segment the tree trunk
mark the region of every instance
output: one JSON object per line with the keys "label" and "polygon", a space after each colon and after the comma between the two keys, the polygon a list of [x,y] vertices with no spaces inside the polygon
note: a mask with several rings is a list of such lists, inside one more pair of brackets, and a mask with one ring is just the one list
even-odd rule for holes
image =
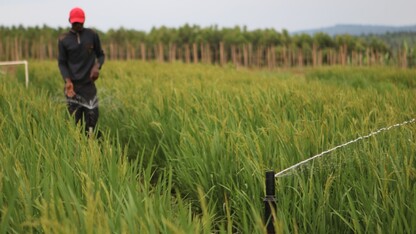
{"label": "tree trunk", "polygon": [[298,49],[298,54],[297,52],[298,56],[298,65],[299,67],[303,67],[304,65],[303,56],[302,49]]}
{"label": "tree trunk", "polygon": [[267,48],[267,65],[269,69],[271,69],[275,68],[275,50],[274,46],[271,46]]}
{"label": "tree trunk", "polygon": [[212,55],[211,48],[209,43],[206,43],[205,46],[206,62],[208,64],[212,64]]}
{"label": "tree trunk", "polygon": [[193,63],[196,64],[198,63],[198,48],[196,43],[193,43]]}
{"label": "tree trunk", "polygon": [[220,65],[222,65],[222,66],[226,64],[225,56],[224,43],[222,42],[220,42]]}
{"label": "tree trunk", "polygon": [[130,43],[127,43],[126,46],[126,58],[124,59],[129,60],[130,60],[132,55],[131,52],[131,48],[130,50],[131,46]]}
{"label": "tree trunk", "polygon": [[42,36],[39,44],[40,58],[40,60],[44,60],[45,58],[45,48],[44,43],[45,45],[44,40]]}
{"label": "tree trunk", "polygon": [[231,53],[232,63],[237,66],[238,64],[237,53],[236,46],[235,45],[231,45]]}
{"label": "tree trunk", "polygon": [[146,46],[143,42],[141,43],[140,44],[141,58],[141,60],[146,61]]}
{"label": "tree trunk", "polygon": [[169,60],[170,62],[174,62],[176,59],[176,44],[172,44],[172,43],[168,46],[170,47],[169,50]]}
{"label": "tree trunk", "polygon": [[32,42],[30,46],[30,50],[31,58],[36,59],[36,53],[35,46],[35,42]]}
{"label": "tree trunk", "polygon": [[315,67],[318,65],[318,58],[317,53],[318,47],[315,42],[314,44],[313,42],[312,49],[312,66]]}
{"label": "tree trunk", "polygon": [[184,53],[183,49],[181,49],[180,47],[176,49],[177,56],[176,59],[182,61],[183,63],[184,59]]}
{"label": "tree trunk", "polygon": [[108,57],[111,59],[109,60],[114,60],[114,46],[113,42],[110,42],[109,45],[109,53],[110,53]]}
{"label": "tree trunk", "polygon": [[157,60],[162,63],[163,61],[164,63],[164,45],[160,42],[159,41],[156,52],[155,53],[157,56]]}
{"label": "tree trunk", "polygon": [[323,64],[323,53],[321,49],[319,49],[318,52],[317,63],[318,61],[317,65],[319,66],[322,66]]}
{"label": "tree trunk", "polygon": [[200,59],[201,63],[207,63],[206,60],[206,53],[204,44],[202,42],[199,44],[200,52],[200,57],[201,55]]}
{"label": "tree trunk", "polygon": [[48,44],[48,57],[51,61],[54,57],[54,51],[53,46],[51,41],[49,41]]}
{"label": "tree trunk", "polygon": [[188,44],[186,44],[184,45],[185,49],[185,60],[187,64],[189,64],[191,60],[190,49]]}
{"label": "tree trunk", "polygon": [[131,59],[136,60],[137,58],[137,44],[135,41],[134,44],[133,43],[130,47],[131,52],[130,52],[132,57],[131,58]]}
{"label": "tree trunk", "polygon": [[286,46],[285,45],[282,49],[282,54],[283,66],[285,67],[289,67],[289,61],[288,50]]}
{"label": "tree trunk", "polygon": [[249,46],[248,44],[244,44],[243,47],[243,62],[245,67],[249,67]]}
{"label": "tree trunk", "polygon": [[0,60],[5,60],[4,55],[3,43],[1,39],[0,41]]}
{"label": "tree trunk", "polygon": [[376,65],[376,61],[375,54],[373,50],[374,49],[371,49],[370,54],[371,59],[371,63],[372,65]]}
{"label": "tree trunk", "polygon": [[14,39],[13,51],[13,55],[12,60],[19,60],[18,43],[18,39],[16,36]]}
{"label": "tree trunk", "polygon": [[257,60],[256,65],[258,67],[262,67],[264,64],[264,51],[263,46],[259,45],[257,48],[256,59]]}
{"label": "tree trunk", "polygon": [[335,65],[339,64],[339,59],[338,61],[337,56],[338,58],[336,50],[332,50],[331,48],[331,56],[332,54],[331,58],[332,56],[331,61],[332,59],[331,64],[331,65]]}

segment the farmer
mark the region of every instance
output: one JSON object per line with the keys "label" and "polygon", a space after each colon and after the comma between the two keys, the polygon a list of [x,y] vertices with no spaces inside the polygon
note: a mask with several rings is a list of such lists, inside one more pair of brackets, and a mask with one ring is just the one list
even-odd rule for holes
{"label": "farmer", "polygon": [[99,76],[99,71],[104,63],[105,57],[103,52],[98,34],[94,31],[83,27],[85,20],[85,12],[80,8],[76,7],[71,10],[69,14],[69,21],[72,26],[69,32],[60,35],[58,43],[59,54],[58,55],[58,64],[60,72],[65,83],[64,90],[68,106],[68,111],[75,119],[75,124],[82,123],[85,119],[85,129],[88,134],[92,134],[97,123],[99,115],[98,106],[97,91],[95,83]]}

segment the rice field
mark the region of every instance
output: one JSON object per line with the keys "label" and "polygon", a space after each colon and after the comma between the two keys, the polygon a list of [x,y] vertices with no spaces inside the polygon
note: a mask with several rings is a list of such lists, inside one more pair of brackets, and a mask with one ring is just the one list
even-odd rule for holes
{"label": "rice field", "polygon": [[[156,63],[133,61],[110,61],[105,64],[97,84],[100,102],[99,130],[104,134],[100,139],[88,139],[67,113],[63,91],[63,83],[55,61],[29,61],[30,81],[28,90],[24,84],[24,70],[19,68],[0,74],[0,233],[265,233],[263,199],[265,195],[264,174],[270,170],[277,172],[324,151],[382,128],[416,118],[416,71],[382,67],[363,68],[353,67],[335,67],[256,70],[208,65],[188,65],[180,63]],[[413,233],[416,227],[416,123],[410,123],[381,133],[334,151],[292,171],[286,176],[276,178],[277,209],[274,213],[274,225],[277,233]]]}

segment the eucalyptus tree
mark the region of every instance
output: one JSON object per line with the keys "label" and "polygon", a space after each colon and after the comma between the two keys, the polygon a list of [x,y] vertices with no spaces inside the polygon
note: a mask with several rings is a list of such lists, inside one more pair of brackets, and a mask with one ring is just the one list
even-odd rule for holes
{"label": "eucalyptus tree", "polygon": [[301,34],[297,34],[293,36],[293,44],[295,47],[295,53],[297,65],[301,66],[309,64],[313,63],[312,62],[312,53],[313,39],[309,34],[303,33]]}
{"label": "eucalyptus tree", "polygon": [[225,51],[222,52],[224,57],[222,60],[230,61],[235,64],[238,65],[242,63],[243,46],[246,42],[247,44],[247,40],[244,36],[243,30],[247,30],[245,29],[241,30],[240,26],[236,26],[232,28],[224,28],[222,29],[223,33],[223,49],[221,49]]}
{"label": "eucalyptus tree", "polygon": [[[178,39],[181,43],[180,48],[180,53],[184,55],[184,59],[188,64],[191,60],[191,47],[193,43],[196,43],[198,34],[200,31],[200,27],[195,25],[191,26],[188,24],[186,24],[182,26],[177,30],[177,35]],[[192,56],[195,57],[195,55]]]}
{"label": "eucalyptus tree", "polygon": [[216,63],[219,61],[219,57],[220,43],[222,42],[223,36],[223,32],[219,29],[217,25],[213,25],[213,26],[206,27],[201,29],[199,34],[200,34],[199,42],[201,43],[201,51],[203,51],[202,55],[201,56],[203,60],[203,62],[208,63]]}

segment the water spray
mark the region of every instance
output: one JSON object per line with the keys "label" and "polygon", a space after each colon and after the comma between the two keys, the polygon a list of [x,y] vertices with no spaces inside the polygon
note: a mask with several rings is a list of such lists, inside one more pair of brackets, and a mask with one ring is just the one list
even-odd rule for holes
{"label": "water spray", "polygon": [[72,98],[67,100],[68,102],[76,104],[84,107],[91,110],[98,107],[98,100],[97,96],[94,96],[94,98],[92,100],[86,101],[83,97],[79,95],[76,95]]}
{"label": "water spray", "polygon": [[275,195],[275,178],[277,178],[289,175],[289,171],[293,170],[307,163],[338,149],[365,139],[367,139],[380,133],[395,128],[399,127],[416,122],[416,118],[396,124],[392,125],[388,127],[381,128],[364,136],[361,136],[355,139],[345,143],[332,148],[314,156],[302,161],[279,172],[275,174],[271,171],[266,172],[266,195],[264,199],[263,198],[265,211],[264,214],[264,223],[267,229],[267,233],[275,233],[274,222],[274,216],[272,215],[273,211],[276,213],[277,207]]}
{"label": "water spray", "polygon": [[300,162],[281,171],[276,174],[275,175],[276,179],[278,177],[286,176],[288,172],[313,160],[331,152],[344,147],[350,144],[369,138],[378,134],[382,132],[390,130],[390,129],[399,127],[415,122],[416,120],[415,118],[411,119],[411,120],[407,121],[387,127],[382,128],[370,133],[370,134],[363,136],[361,136],[355,139],[343,144],[339,145],[314,156]]}

